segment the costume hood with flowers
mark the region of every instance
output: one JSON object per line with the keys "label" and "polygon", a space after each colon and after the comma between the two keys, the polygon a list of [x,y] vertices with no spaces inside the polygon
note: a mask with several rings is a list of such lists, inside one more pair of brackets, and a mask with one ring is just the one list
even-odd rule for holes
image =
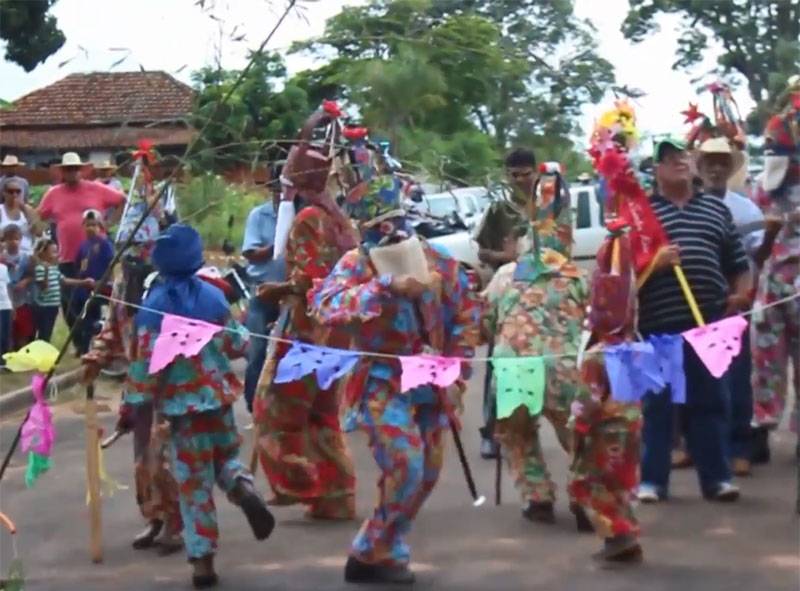
{"label": "costume hood with flowers", "polygon": [[761,184],[764,190],[770,193],[777,193],[787,185],[800,185],[800,75],[792,78],[787,93],[787,105],[782,112],[773,116],[768,120],[764,134],[764,170]]}

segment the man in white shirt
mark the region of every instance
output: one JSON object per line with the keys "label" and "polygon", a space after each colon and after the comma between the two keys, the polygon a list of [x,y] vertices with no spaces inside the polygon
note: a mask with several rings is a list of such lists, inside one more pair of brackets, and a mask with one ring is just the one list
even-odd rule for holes
{"label": "man in white shirt", "polygon": [[[704,191],[708,194],[722,198],[730,211],[735,225],[741,234],[744,246],[751,261],[751,271],[756,271],[752,258],[763,241],[765,224],[764,216],[758,206],[749,199],[728,189],[729,178],[743,165],[744,159],[740,151],[733,149],[726,138],[713,138],[703,142],[696,155],[696,168],[703,182]],[[751,439],[750,423],[753,415],[753,404],[751,378],[752,364],[748,331],[744,332],[741,354],[732,363],[727,377],[730,381],[731,402],[730,427],[730,455],[733,473],[739,477],[750,473]]]}

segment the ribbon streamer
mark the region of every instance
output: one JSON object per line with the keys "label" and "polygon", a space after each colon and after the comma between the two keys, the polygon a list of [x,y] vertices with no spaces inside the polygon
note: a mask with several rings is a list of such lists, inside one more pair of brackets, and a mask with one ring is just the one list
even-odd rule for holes
{"label": "ribbon streamer", "polygon": [[160,332],[154,344],[148,370],[150,374],[156,373],[164,368],[178,356],[192,357],[198,354],[205,345],[209,343],[215,334],[221,331],[224,327],[195,319],[187,318],[165,313],[161,326]]}
{"label": "ribbon streamer", "polygon": [[747,322],[742,316],[733,316],[705,326],[700,327],[684,332],[683,336],[692,347],[713,377],[720,378],[726,372],[732,361],[741,351],[741,339],[743,332],[747,326]]}
{"label": "ribbon streamer", "polygon": [[[98,459],[99,475],[102,485],[101,496],[108,498],[112,498],[117,491],[126,490],[130,487],[122,484],[110,475],[108,473],[105,466],[103,449],[98,439]],[[87,486],[86,501],[86,505],[88,506],[90,502],[90,494]]]}
{"label": "ribbon streamer", "polygon": [[352,370],[359,358],[359,354],[355,352],[305,344],[295,343],[286,355],[279,361],[274,378],[274,383],[285,383],[297,380],[316,371],[317,382],[320,388],[325,389],[330,388],[334,381]]}
{"label": "ribbon streamer", "polygon": [[508,418],[519,406],[525,406],[532,417],[538,415],[543,409],[546,374],[544,359],[540,357],[524,357],[520,358],[493,358],[492,363],[496,377],[497,405],[497,419]]}

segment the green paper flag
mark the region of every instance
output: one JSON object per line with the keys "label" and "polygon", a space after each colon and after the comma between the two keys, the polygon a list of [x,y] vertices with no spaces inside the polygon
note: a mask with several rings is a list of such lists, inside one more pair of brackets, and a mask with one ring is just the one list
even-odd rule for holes
{"label": "green paper flag", "polygon": [[498,419],[508,418],[518,406],[525,406],[533,417],[542,411],[544,401],[545,379],[545,366],[543,357],[526,357],[524,358],[502,358],[492,359],[496,379],[497,415]]}
{"label": "green paper flag", "polygon": [[31,451],[28,455],[28,463],[25,475],[25,483],[28,488],[32,488],[37,479],[43,474],[49,470],[52,464],[51,459],[35,452]]}

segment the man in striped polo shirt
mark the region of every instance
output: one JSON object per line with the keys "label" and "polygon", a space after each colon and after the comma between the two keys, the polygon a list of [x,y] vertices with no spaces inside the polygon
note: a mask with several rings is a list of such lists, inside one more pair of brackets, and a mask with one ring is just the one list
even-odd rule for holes
{"label": "man in striped polo shirt", "polygon": [[[677,334],[697,326],[672,268],[676,263],[682,266],[706,323],[716,321],[749,305],[750,276],[746,254],[729,210],[722,200],[712,196],[693,192],[690,159],[683,145],[674,139],[659,143],[655,152],[657,189],[651,200],[652,208],[672,243],[657,254],[652,275],[639,290],[639,331],[645,336],[655,334]],[[740,491],[731,482],[731,471],[728,458],[728,444],[730,396],[726,378],[716,379],[708,371],[689,344],[684,343],[684,368],[687,386],[686,404],[680,407],[689,452],[696,466],[704,498],[725,501],[737,500]],[[643,453],[639,499],[644,502],[656,502],[668,495],[670,460],[674,416],[669,392],[665,391],[658,394],[649,394],[644,400]]]}

